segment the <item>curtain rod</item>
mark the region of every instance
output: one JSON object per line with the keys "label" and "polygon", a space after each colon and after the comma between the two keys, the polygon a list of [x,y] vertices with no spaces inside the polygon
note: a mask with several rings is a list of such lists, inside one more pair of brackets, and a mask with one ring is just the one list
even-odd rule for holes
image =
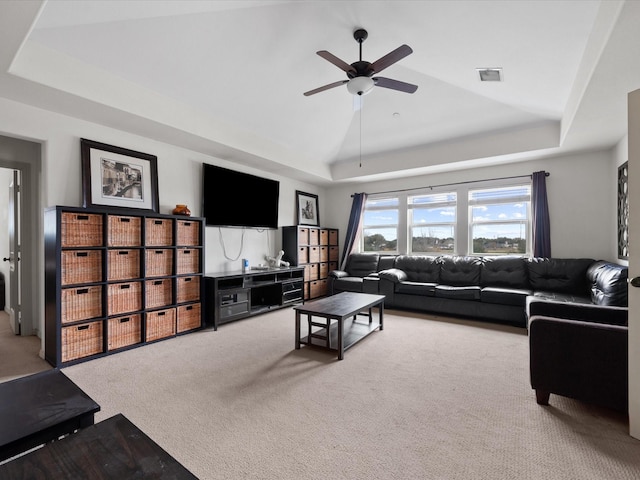
{"label": "curtain rod", "polygon": [[[390,193],[402,192],[415,190],[419,190],[427,188],[433,189],[435,187],[443,187],[475,183],[491,181],[512,179],[523,178],[532,178],[532,175],[522,175],[518,176],[514,176],[495,178],[491,179],[477,180],[473,180],[461,182],[452,183],[411,188],[405,189],[377,192],[369,193],[369,195],[383,194]],[[551,176],[549,172],[545,172],[545,177]],[[350,196],[353,197],[353,194]]]}

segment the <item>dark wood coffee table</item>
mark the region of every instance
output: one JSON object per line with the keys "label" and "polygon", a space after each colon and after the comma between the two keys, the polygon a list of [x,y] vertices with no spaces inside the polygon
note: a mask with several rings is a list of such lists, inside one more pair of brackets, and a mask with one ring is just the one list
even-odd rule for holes
{"label": "dark wood coffee table", "polygon": [[55,369],[0,383],[0,461],[6,459],[90,425],[94,424],[94,414],[100,410],[100,406],[59,370]]}
{"label": "dark wood coffee table", "polygon": [[34,451],[14,459],[0,466],[0,478],[7,480],[39,479],[46,480],[108,479],[121,480],[148,478],[153,479],[192,480],[197,478],[125,417],[119,414]]}
{"label": "dark wood coffee table", "polygon": [[[377,329],[383,330],[384,306],[385,295],[378,295],[349,292],[343,292],[335,295],[308,302],[293,307],[296,312],[295,323],[295,348],[300,349],[301,344],[323,347],[328,349],[337,351],[339,360],[344,359],[344,351]],[[308,324],[308,337],[301,338],[301,315],[306,315]],[[378,307],[378,322],[373,321],[372,308]],[[358,321],[357,316],[364,314],[369,318],[367,322]],[[323,323],[313,321],[313,317],[318,317],[324,319]],[[312,327],[320,327],[320,330],[312,331]],[[335,325],[332,325],[332,320],[336,320]]]}

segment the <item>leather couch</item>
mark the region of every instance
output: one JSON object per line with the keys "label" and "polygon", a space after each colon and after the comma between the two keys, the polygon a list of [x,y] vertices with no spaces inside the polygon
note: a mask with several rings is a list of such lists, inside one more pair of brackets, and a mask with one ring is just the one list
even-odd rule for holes
{"label": "leather couch", "polygon": [[530,351],[530,383],[536,394],[537,404],[548,405],[551,393],[584,401],[628,413],[628,309],[624,307],[580,304],[542,300],[530,296],[527,307],[529,315],[528,328]]}
{"label": "leather couch", "polygon": [[[330,272],[330,293],[346,290],[385,294],[385,307],[428,312],[500,322],[526,327],[529,316],[527,298],[534,297],[540,302],[550,302],[551,306],[564,303],[627,307],[627,267],[608,262],[589,259],[530,258],[510,256],[417,256],[399,255],[384,257],[384,265],[380,261],[380,255],[376,266],[372,256],[368,268],[350,272]],[[358,256],[355,265],[364,260],[361,256],[371,254],[351,254]],[[391,261],[393,266],[386,269]],[[350,255],[348,266],[352,259]]]}
{"label": "leather couch", "polygon": [[378,294],[378,272],[385,269],[392,268],[394,264],[396,256],[386,256],[377,254],[359,253],[354,253],[349,256],[344,270],[336,270],[329,272],[328,279],[329,283],[328,286],[329,295],[345,291],[351,292],[370,293]]}

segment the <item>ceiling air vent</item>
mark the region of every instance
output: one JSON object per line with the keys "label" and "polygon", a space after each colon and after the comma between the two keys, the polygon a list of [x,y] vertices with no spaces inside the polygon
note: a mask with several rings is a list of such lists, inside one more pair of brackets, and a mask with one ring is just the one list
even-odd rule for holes
{"label": "ceiling air vent", "polygon": [[477,68],[476,71],[478,72],[480,81],[487,82],[502,82],[502,68]]}

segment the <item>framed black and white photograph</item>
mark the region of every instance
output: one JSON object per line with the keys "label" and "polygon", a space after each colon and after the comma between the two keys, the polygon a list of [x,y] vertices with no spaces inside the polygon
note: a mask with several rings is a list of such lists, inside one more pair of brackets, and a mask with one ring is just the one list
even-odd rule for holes
{"label": "framed black and white photograph", "polygon": [[318,196],[316,195],[299,191],[296,191],[296,193],[297,225],[304,225],[319,226]]}
{"label": "framed black and white photograph", "polygon": [[111,207],[147,210],[158,213],[159,209],[157,169],[157,157],[153,155],[135,151],[86,139],[81,139],[82,180],[83,190],[83,207],[107,206]]}

